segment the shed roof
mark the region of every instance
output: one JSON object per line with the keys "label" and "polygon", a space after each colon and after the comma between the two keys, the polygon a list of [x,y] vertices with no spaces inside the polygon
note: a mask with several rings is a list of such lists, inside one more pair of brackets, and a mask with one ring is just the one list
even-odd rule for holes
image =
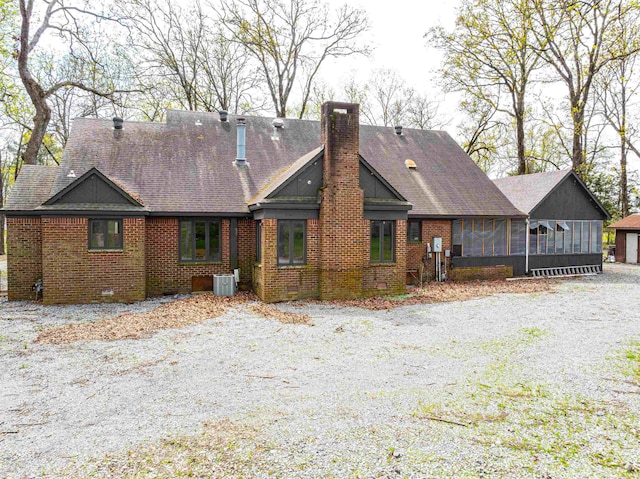
{"label": "shed roof", "polygon": [[[249,215],[248,202],[278,183],[284,172],[321,150],[320,122],[285,118],[283,128],[273,128],[271,118],[246,117],[246,148],[247,168],[235,165],[237,116],[230,116],[228,122],[221,122],[217,114],[202,112],[168,111],[166,123],[125,122],[122,130],[114,130],[111,120],[76,119],[61,162],[53,179],[48,175],[47,181],[52,184],[45,196],[29,174],[21,174],[11,199],[15,208],[33,209],[68,186],[74,180],[66,176],[71,169],[79,177],[94,167],[122,187],[127,193],[143,202],[146,210],[153,214]],[[360,155],[414,206],[410,214],[415,217],[505,216],[523,216],[446,132],[409,129],[405,128],[402,135],[396,135],[394,128],[360,125]],[[415,161],[416,169],[404,166],[407,159]],[[39,191],[37,198],[33,196],[34,189]]]}
{"label": "shed roof", "polygon": [[609,227],[614,229],[629,230],[640,230],[640,214],[631,214],[623,219],[609,225]]}

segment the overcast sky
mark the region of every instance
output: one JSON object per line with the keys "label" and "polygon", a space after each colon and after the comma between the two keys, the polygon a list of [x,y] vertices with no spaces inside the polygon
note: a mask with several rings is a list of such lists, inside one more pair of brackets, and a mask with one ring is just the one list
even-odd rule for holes
{"label": "overcast sky", "polygon": [[[345,3],[367,11],[371,27],[367,39],[374,48],[372,58],[345,58],[326,65],[323,77],[330,84],[329,78],[335,77],[339,80],[353,70],[357,70],[361,79],[365,81],[371,70],[379,68],[390,68],[397,71],[407,82],[421,93],[426,94],[433,93],[439,97],[442,93],[433,90],[434,70],[438,68],[440,61],[439,51],[429,47],[424,35],[431,26],[442,25],[448,29],[453,28],[458,0],[415,0],[393,1],[372,0],[368,1],[350,0],[325,0],[335,8]],[[450,99],[447,110],[455,110],[455,99]]]}

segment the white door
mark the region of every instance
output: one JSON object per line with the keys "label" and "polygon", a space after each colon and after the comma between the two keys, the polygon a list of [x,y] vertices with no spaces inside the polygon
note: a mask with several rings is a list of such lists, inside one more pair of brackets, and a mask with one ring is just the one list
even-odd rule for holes
{"label": "white door", "polygon": [[626,233],[626,263],[638,263],[638,233]]}

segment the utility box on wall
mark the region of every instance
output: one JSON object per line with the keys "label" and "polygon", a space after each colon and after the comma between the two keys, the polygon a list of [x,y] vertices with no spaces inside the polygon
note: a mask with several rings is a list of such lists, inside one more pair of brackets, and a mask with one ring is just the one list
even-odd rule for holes
{"label": "utility box on wall", "polygon": [[440,237],[434,237],[433,240],[433,247],[432,251],[435,253],[440,253],[443,251],[442,246],[442,238]]}

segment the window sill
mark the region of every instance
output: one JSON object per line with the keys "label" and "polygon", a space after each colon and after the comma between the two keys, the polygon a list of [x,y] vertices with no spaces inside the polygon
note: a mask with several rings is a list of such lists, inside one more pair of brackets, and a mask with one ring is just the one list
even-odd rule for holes
{"label": "window sill", "polygon": [[209,265],[221,265],[223,261],[179,261],[178,264],[180,266],[190,266]]}
{"label": "window sill", "polygon": [[368,264],[372,267],[393,267],[397,266],[397,263],[395,262],[371,262]]}
{"label": "window sill", "polygon": [[90,249],[89,248],[88,253],[92,254],[109,253],[122,253],[125,251],[122,249]]}
{"label": "window sill", "polygon": [[291,269],[302,268],[308,265],[304,264],[288,264],[286,265],[277,265],[277,268],[280,269]]}

